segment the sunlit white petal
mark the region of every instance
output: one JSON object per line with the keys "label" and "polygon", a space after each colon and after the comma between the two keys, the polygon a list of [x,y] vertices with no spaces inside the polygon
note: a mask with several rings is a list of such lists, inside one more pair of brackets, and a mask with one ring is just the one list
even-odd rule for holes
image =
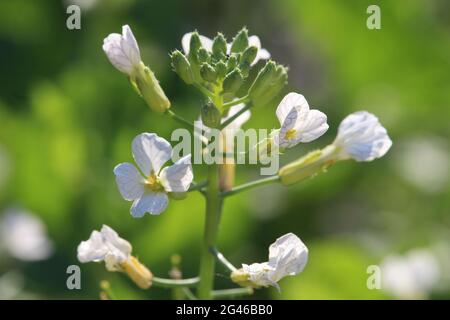
{"label": "sunlit white petal", "polygon": [[154,215],[158,215],[166,209],[168,205],[168,197],[166,193],[162,192],[154,193],[156,192],[149,192],[144,194],[142,197],[134,201],[131,209],[131,213],[133,217],[138,218],[143,217],[147,213]]}
{"label": "sunlit white petal", "polygon": [[191,156],[190,154],[180,159],[174,164],[172,166],[166,167],[161,171],[160,178],[162,184],[164,188],[167,192],[186,192],[191,184],[193,179],[193,175],[191,161]]}
{"label": "sunlit white petal", "polygon": [[129,201],[137,199],[141,197],[144,192],[144,186],[145,180],[140,173],[133,164],[129,163],[121,163],[114,168],[114,173],[116,177],[116,182],[118,186],[119,190],[121,194],[124,199]]}
{"label": "sunlit white petal", "polygon": [[[191,33],[186,33],[182,38],[182,47],[185,54],[189,54],[190,48],[190,43],[193,32],[189,32]],[[209,52],[213,51],[212,50],[212,45],[213,41],[209,38],[205,36],[199,35],[200,41],[202,45],[203,49],[204,48]]]}
{"label": "sunlit white petal", "polygon": [[171,158],[172,150],[170,143],[164,139],[152,133],[143,133],[134,138],[132,145],[132,150],[134,158],[139,167],[144,175],[147,177],[153,172],[158,174],[162,166]]}

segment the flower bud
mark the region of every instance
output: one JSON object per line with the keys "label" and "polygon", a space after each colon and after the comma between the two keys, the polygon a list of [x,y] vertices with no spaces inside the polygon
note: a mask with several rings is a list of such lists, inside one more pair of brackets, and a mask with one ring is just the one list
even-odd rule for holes
{"label": "flower bud", "polygon": [[234,54],[232,54],[229,58],[227,62],[227,72],[229,72],[233,70],[237,65],[238,63],[238,59],[236,55]]}
{"label": "flower bud", "polygon": [[172,66],[174,70],[186,84],[192,84],[193,82],[193,77],[189,62],[188,61],[184,55],[178,50],[177,50],[172,53],[171,58],[172,62]]}
{"label": "flower bud", "polygon": [[243,77],[239,69],[235,69],[235,70],[229,73],[225,78],[223,82],[223,92],[229,93],[233,93],[237,91],[241,86],[243,83]]}
{"label": "flower bud", "polygon": [[189,52],[189,57],[192,58],[190,57],[197,59],[197,54],[199,50],[202,46],[200,38],[198,33],[197,32],[193,32],[190,39]]}
{"label": "flower bud", "polygon": [[270,83],[276,72],[276,63],[272,61],[268,61],[264,67],[260,70],[255,80],[249,90],[249,94],[252,99],[256,98],[269,88]]}
{"label": "flower bud", "polygon": [[136,257],[130,256],[130,258],[124,262],[121,266],[124,272],[129,276],[131,280],[136,283],[136,285],[143,289],[147,289],[151,286],[152,282],[153,275],[147,267],[140,263]]}
{"label": "flower bud", "polygon": [[226,57],[227,51],[227,43],[225,38],[222,33],[220,33],[214,38],[212,46],[212,53],[215,58],[219,60],[223,57]]}
{"label": "flower bud", "polygon": [[255,59],[257,55],[258,51],[258,48],[255,46],[250,46],[243,52],[240,61],[240,66],[246,66],[250,67],[250,66]]}
{"label": "flower bud", "polygon": [[321,150],[312,151],[303,157],[295,161],[280,168],[278,174],[283,185],[290,185],[301,181],[314,176],[319,173],[325,170],[330,166],[335,163],[336,159],[336,154],[337,150],[335,146],[330,145]]}
{"label": "flower bud", "polygon": [[242,52],[247,48],[249,44],[248,37],[248,31],[245,27],[235,36],[231,45],[231,53],[238,52]]}
{"label": "flower bud", "polygon": [[210,65],[206,63],[203,63],[200,69],[200,74],[203,80],[207,81],[208,82],[215,82],[217,78],[217,75],[213,67]]}
{"label": "flower bud", "polygon": [[221,122],[221,114],[219,110],[215,107],[213,103],[209,102],[203,106],[201,110],[201,118],[204,125],[211,128],[218,128]]}
{"label": "flower bud", "polygon": [[206,49],[204,48],[200,48],[198,51],[197,55],[199,63],[206,63],[210,61],[210,55]]}
{"label": "flower bud", "polygon": [[215,69],[217,76],[219,79],[223,79],[225,76],[227,72],[227,68],[226,64],[222,61],[221,61],[216,64]]}
{"label": "flower bud", "polygon": [[250,89],[250,96],[253,101],[255,105],[264,104],[270,101],[277,95],[278,95],[283,88],[286,84],[287,80],[287,68],[281,65],[269,65],[270,62],[268,62],[265,67],[261,70],[256,79],[254,83]]}
{"label": "flower bud", "polygon": [[142,97],[146,102],[150,108],[154,111],[158,113],[163,113],[170,108],[170,102],[166,96],[160,85],[153,72],[141,62],[139,69],[137,74],[130,80],[135,83]]}

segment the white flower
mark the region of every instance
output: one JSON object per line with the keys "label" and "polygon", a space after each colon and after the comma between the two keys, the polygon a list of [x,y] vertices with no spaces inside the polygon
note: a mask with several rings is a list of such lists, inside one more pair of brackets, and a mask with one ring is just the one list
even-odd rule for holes
{"label": "white flower", "polygon": [[266,287],[270,285],[274,286],[279,289],[277,282],[281,280],[284,277],[289,275],[292,276],[302,272],[308,260],[308,249],[300,239],[295,234],[289,233],[277,239],[269,248],[269,261],[261,263],[254,263],[250,265],[243,264],[242,270],[247,276],[250,282],[257,287]]}
{"label": "white flower", "polygon": [[103,49],[107,56],[110,62],[120,71],[126,74],[131,75],[134,70],[139,67],[141,61],[140,52],[137,42],[129,26],[125,24],[122,28],[122,35],[117,33],[113,33],[107,36],[104,40],[103,45]]}
{"label": "white flower", "polygon": [[388,135],[386,130],[380,123],[377,117],[372,114],[365,111],[360,111],[351,114],[342,121],[339,127],[337,136],[333,144],[340,149],[340,159],[347,159],[352,158],[358,161],[371,161],[377,158],[384,156],[391,146],[392,142]]}
{"label": "white flower", "polygon": [[0,247],[3,247],[9,254],[18,259],[25,261],[35,261],[47,259],[53,252],[53,244],[47,235],[45,226],[38,217],[25,211],[13,209],[8,209],[0,221]]}
{"label": "white flower", "polygon": [[301,142],[305,143],[310,142],[320,137],[327,131],[329,127],[327,123],[327,116],[323,113],[317,110],[310,110],[307,102],[303,95],[292,92],[284,97],[277,108],[276,114],[281,126],[278,133],[275,137],[275,144],[282,148],[291,148]]}
{"label": "white flower", "polygon": [[103,225],[100,232],[95,230],[91,233],[90,238],[86,241],[82,241],[79,245],[77,250],[78,254],[78,260],[82,263],[104,261],[106,268],[110,271],[122,271],[122,266],[131,256],[132,247],[129,242],[119,237],[117,233],[113,229],[106,225]]}
{"label": "white flower", "polygon": [[[249,46],[255,46],[258,50],[257,55],[251,65],[255,65],[259,60],[266,60],[270,58],[270,53],[265,49],[261,47],[261,43],[259,37],[255,35],[248,37]],[[190,41],[193,33],[191,32],[185,34],[182,38],[182,48],[186,55],[189,53],[190,45]],[[213,40],[203,35],[199,35],[200,40],[203,48],[207,50],[208,52],[212,52],[212,48]],[[230,54],[231,50],[231,43],[227,43],[227,54]]]}
{"label": "white flower", "polygon": [[168,192],[186,192],[188,189],[193,179],[193,175],[191,163],[191,154],[180,159],[171,166],[162,167],[172,156],[172,147],[166,140],[152,133],[143,133],[134,138],[132,145],[132,151],[134,159],[138,166],[140,171],[131,163],[121,163],[114,168],[114,172],[119,190],[123,198],[128,201],[134,201],[131,210],[132,217],[142,217],[147,212],[153,215],[158,215],[166,209],[168,204]]}
{"label": "white flower", "polygon": [[121,238],[113,229],[106,225],[103,225],[100,232],[95,230],[92,232],[89,239],[80,243],[77,249],[78,260],[82,263],[105,261],[105,266],[108,271],[116,271],[125,273],[141,288],[146,289],[151,286],[153,276],[150,270],[144,265],[138,261],[138,259],[131,255],[132,247],[129,242]]}
{"label": "white flower", "polygon": [[430,251],[423,249],[416,249],[409,252],[404,256],[395,255],[389,256],[385,259],[381,265],[382,279],[382,288],[394,296],[401,299],[410,299],[425,298],[428,294],[438,282],[440,278],[440,269],[437,260]]}

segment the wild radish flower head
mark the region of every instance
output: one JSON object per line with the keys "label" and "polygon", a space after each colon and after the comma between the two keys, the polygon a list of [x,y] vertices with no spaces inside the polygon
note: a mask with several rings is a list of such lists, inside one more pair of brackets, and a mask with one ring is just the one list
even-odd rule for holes
{"label": "wild radish flower head", "polygon": [[333,145],[337,147],[339,151],[338,159],[348,159],[352,158],[358,161],[371,161],[385,155],[392,145],[392,142],[388,135],[386,130],[380,123],[376,116],[366,111],[360,111],[351,114],[344,119],[339,126],[338,133]]}
{"label": "wild radish flower head", "polygon": [[141,60],[139,47],[135,38],[129,26],[125,24],[122,28],[122,34],[113,33],[104,38],[103,49],[111,63],[120,71],[131,76],[134,71],[139,68]]}
{"label": "wild radish flower head", "polygon": [[[253,36],[248,36],[248,40],[247,44],[244,49],[248,47],[254,47],[257,49],[257,53],[251,62],[250,61],[251,65],[255,65],[259,60],[266,60],[270,58],[270,53],[266,49],[262,48],[260,38],[255,35],[251,35]],[[211,53],[213,52],[213,45],[214,41],[206,36],[200,35],[199,36],[202,47],[208,52]],[[182,38],[182,47],[185,54],[188,55],[190,51],[190,46],[191,38],[194,32],[190,32],[185,34]],[[232,47],[233,43],[226,43],[226,54],[230,55],[232,52]]]}
{"label": "wild radish flower head", "polygon": [[275,143],[281,148],[291,148],[301,142],[305,143],[310,142],[320,137],[328,130],[327,117],[325,114],[317,110],[310,110],[309,106],[303,95],[292,92],[284,97],[277,108],[276,114],[281,126],[278,133],[275,137]]}
{"label": "wild radish flower head", "polygon": [[273,286],[279,289],[278,282],[284,277],[290,275],[295,275],[303,271],[308,259],[308,249],[298,237],[292,233],[288,233],[275,241],[269,248],[269,261],[261,263],[254,263],[250,265],[243,264],[241,269],[234,271],[231,276],[233,281],[244,286],[261,287]]}
{"label": "wild radish flower head", "polygon": [[78,259],[81,263],[94,262],[99,262],[104,261],[107,271],[115,271],[124,272],[140,287],[144,289],[150,287],[152,279],[152,273],[134,257],[131,255],[132,247],[129,242],[119,237],[119,236],[113,229],[106,225],[103,225],[101,230],[99,231],[94,230],[91,234],[89,239],[81,242],[77,249],[78,253]]}
{"label": "wild radish flower head", "polygon": [[131,209],[131,213],[133,217],[142,217],[147,212],[153,215],[158,215],[166,209],[168,205],[168,193],[182,193],[187,191],[193,179],[193,175],[191,163],[191,155],[188,155],[175,162],[172,166],[162,167],[172,156],[172,148],[168,141],[152,133],[142,133],[135,138],[132,143],[132,151],[134,159],[138,166],[140,171],[131,163],[121,163],[114,168],[114,172],[119,190],[123,198],[128,201],[133,201]]}

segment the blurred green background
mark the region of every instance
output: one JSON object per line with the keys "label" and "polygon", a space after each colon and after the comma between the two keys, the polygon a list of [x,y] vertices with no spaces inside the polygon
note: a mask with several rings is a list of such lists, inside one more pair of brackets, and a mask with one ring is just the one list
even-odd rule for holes
{"label": "blurred green background", "polygon": [[[4,249],[0,254],[0,298],[19,298],[98,299],[100,280],[109,280],[119,298],[157,299],[169,298],[171,293],[163,289],[139,290],[123,275],[106,271],[103,265],[93,263],[82,265],[82,290],[66,289],[66,266],[77,263],[76,249],[79,242],[88,238],[91,231],[107,223],[132,243],[134,253],[158,276],[167,276],[172,253],[181,254],[184,277],[197,275],[203,226],[204,204],[201,196],[192,193],[185,201],[173,201],[162,215],[133,219],[129,213],[130,204],[122,199],[117,189],[112,170],[116,164],[131,160],[130,142],[140,132],[155,132],[169,140],[176,123],[151,112],[130,87],[125,77],[112,67],[101,48],[103,38],[110,33],[119,32],[124,24],[130,24],[140,45],[142,58],[153,69],[177,112],[192,120],[197,118],[202,97],[191,87],[186,86],[171,70],[168,52],[181,46],[181,35],[195,29],[210,37],[220,30],[230,39],[243,25],[258,36],[277,62],[289,66],[289,84],[282,94],[294,91],[304,94],[311,106],[328,114],[330,130],[318,141],[292,149],[281,160],[286,163],[313,149],[332,142],[340,121],[350,112],[364,110],[375,113],[388,131],[395,145],[384,158],[369,163],[343,162],[313,179],[290,188],[273,185],[234,197],[225,203],[219,245],[221,251],[236,265],[266,260],[269,245],[282,234],[294,231],[310,249],[309,262],[303,274],[281,280],[281,294],[274,287],[258,291],[253,298],[274,299],[363,299],[396,297],[385,290],[369,290],[366,285],[368,265],[381,263],[386,256],[403,253],[416,248],[424,248],[434,255],[439,264],[440,282],[422,297],[450,298],[449,274],[450,196],[449,188],[450,82],[450,3],[444,0],[384,1],[268,1],[155,1],[119,0],[38,1],[0,1],[0,216],[13,207],[26,210],[41,218],[54,245],[54,253],[44,261],[26,262],[14,258]],[[246,127],[274,129],[278,125],[273,104],[254,111]],[[68,30],[66,8],[71,2],[82,6],[81,30]],[[381,31],[366,28],[367,8],[371,3],[381,6]],[[237,183],[258,177],[258,167],[238,167]],[[218,289],[230,287],[226,271],[218,265],[216,280]],[[203,171],[195,167],[196,181],[201,181]]]}

